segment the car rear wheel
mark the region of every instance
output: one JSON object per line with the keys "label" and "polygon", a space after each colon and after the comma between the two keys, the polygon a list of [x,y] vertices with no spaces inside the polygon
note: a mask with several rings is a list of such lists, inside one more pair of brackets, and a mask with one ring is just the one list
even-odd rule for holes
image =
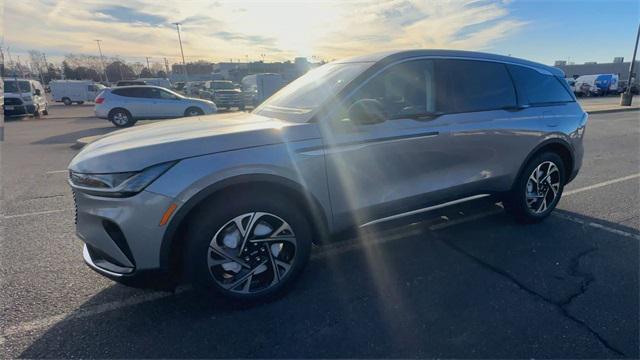
{"label": "car rear wheel", "polygon": [[507,211],[515,216],[519,221],[529,223],[541,221],[549,215],[555,208],[561,197],[566,179],[564,164],[560,156],[552,152],[545,152],[536,156],[528,162],[519,178],[511,191],[503,203]]}
{"label": "car rear wheel", "polygon": [[274,194],[267,194],[249,190],[241,192],[236,191],[222,194],[201,209],[191,220],[188,235],[188,245],[184,262],[189,279],[197,288],[210,290],[227,297],[242,300],[264,300],[283,293],[300,273],[308,261],[311,249],[311,228],[306,218],[297,206],[285,197]]}
{"label": "car rear wheel", "polygon": [[117,127],[128,127],[133,126],[136,122],[128,111],[124,109],[113,109],[109,114],[109,120]]}
{"label": "car rear wheel", "polygon": [[189,107],[185,112],[185,116],[189,117],[194,116],[200,116],[204,114],[204,113],[200,108],[194,107]]}
{"label": "car rear wheel", "polygon": [[73,104],[72,103],[71,99],[65,97],[65,98],[62,99],[62,100],[64,104],[64,105],[68,106]]}

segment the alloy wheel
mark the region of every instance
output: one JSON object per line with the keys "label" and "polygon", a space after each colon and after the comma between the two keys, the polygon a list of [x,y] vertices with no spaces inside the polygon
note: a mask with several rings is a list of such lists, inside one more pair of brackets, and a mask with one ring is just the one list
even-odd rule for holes
{"label": "alloy wheel", "polygon": [[126,125],[128,121],[128,117],[125,113],[121,112],[116,112],[113,116],[113,122],[117,124],[118,125]]}
{"label": "alloy wheel", "polygon": [[526,191],[526,202],[529,210],[534,214],[539,214],[543,213],[552,206],[559,196],[560,184],[561,179],[560,172],[556,164],[550,161],[544,161],[536,167],[527,180]]}
{"label": "alloy wheel", "polygon": [[296,237],[290,225],[284,220],[276,215],[264,212],[253,212],[240,215],[224,224],[215,234],[210,243],[208,251],[208,267],[213,280],[222,288],[235,293],[246,294],[261,292],[273,287],[282,281],[291,270],[296,253]]}

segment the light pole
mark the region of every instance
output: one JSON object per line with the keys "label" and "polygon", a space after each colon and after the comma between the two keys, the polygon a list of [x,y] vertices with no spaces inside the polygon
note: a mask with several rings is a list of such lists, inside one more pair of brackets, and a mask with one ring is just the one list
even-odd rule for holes
{"label": "light pole", "polygon": [[183,67],[184,69],[185,81],[188,81],[188,74],[185,60],[184,56],[183,47],[181,39],[180,27],[181,23],[177,22],[172,24],[176,25],[176,28],[177,30],[180,47],[182,59]]}
{"label": "light pole", "polygon": [[631,87],[633,83],[632,81],[636,78],[635,73],[635,69],[636,55],[638,47],[638,43],[640,39],[640,26],[639,24],[632,60],[630,66],[629,72],[629,76],[627,84],[627,88],[625,92],[621,94],[621,98],[620,105],[623,106],[631,106],[632,102],[633,95],[631,92]]}
{"label": "light pole", "polygon": [[100,44],[102,40],[98,39],[94,40],[96,41],[98,47],[101,60],[101,62],[106,83],[107,82],[109,82],[108,76],[106,70],[103,54],[101,50],[101,46]]}

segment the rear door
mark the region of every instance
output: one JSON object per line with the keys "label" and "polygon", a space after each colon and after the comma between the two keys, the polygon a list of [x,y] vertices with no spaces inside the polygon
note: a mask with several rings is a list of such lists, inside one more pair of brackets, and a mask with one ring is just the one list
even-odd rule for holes
{"label": "rear door", "polygon": [[146,118],[150,117],[151,111],[151,100],[153,99],[148,98],[149,95],[144,87],[124,87],[112,89],[111,93],[118,96],[117,100],[118,100],[117,104],[112,105],[115,107],[121,107],[126,109],[131,113],[134,118]]}

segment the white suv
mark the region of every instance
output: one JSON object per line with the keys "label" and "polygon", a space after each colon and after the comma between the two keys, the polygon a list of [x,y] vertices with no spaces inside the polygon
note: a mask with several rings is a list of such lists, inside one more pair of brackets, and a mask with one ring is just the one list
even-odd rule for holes
{"label": "white suv", "polygon": [[126,127],[133,126],[138,119],[176,118],[186,116],[196,116],[215,113],[217,109],[216,105],[211,101],[185,97],[165,88],[153,86],[126,86],[106,89],[95,98],[95,113],[98,118],[109,119],[116,127]]}

